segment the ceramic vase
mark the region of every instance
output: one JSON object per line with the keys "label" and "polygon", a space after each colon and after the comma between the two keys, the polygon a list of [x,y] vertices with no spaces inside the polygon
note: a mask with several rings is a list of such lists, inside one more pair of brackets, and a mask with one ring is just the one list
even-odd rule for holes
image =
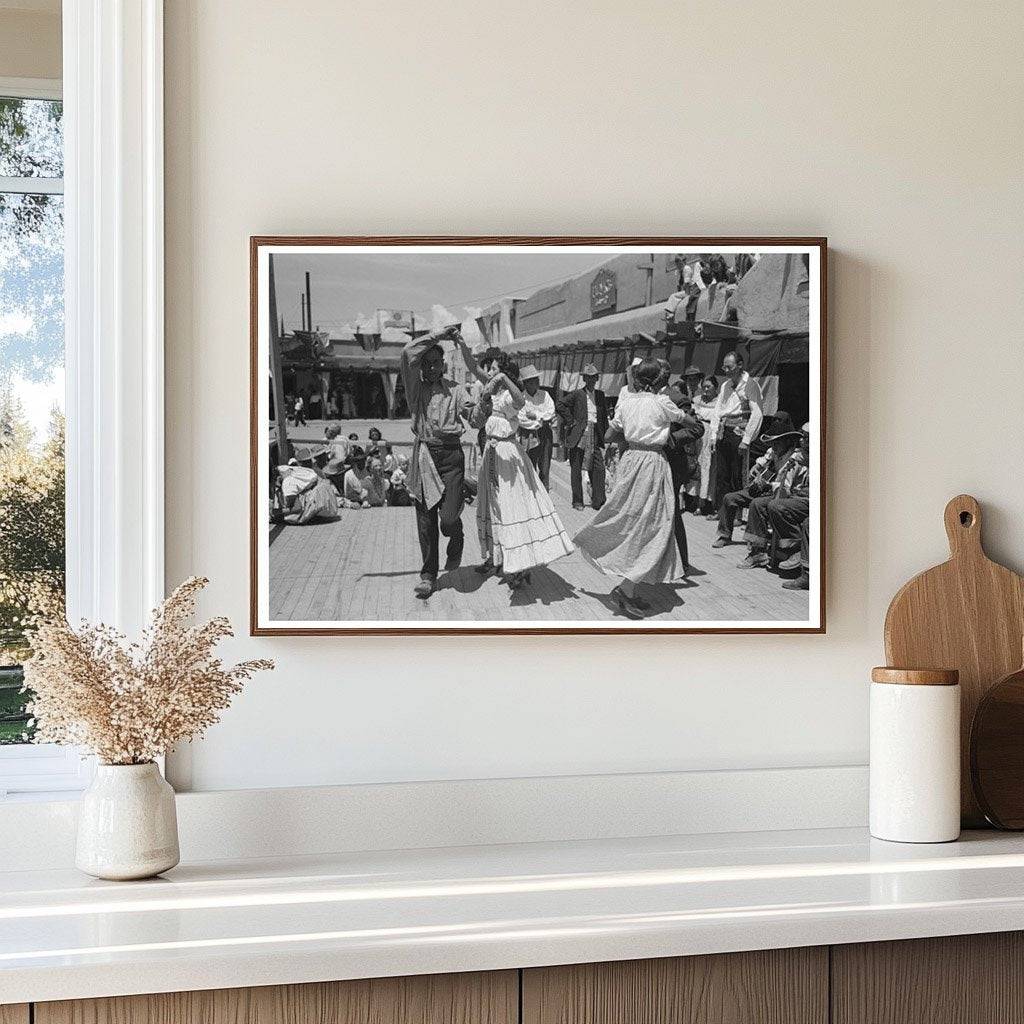
{"label": "ceramic vase", "polygon": [[97,878],[119,880],[149,878],[173,867],[180,861],[174,791],[162,776],[156,764],[151,763],[136,765],[98,765],[92,783],[81,798],[76,855],[76,865],[80,870]]}

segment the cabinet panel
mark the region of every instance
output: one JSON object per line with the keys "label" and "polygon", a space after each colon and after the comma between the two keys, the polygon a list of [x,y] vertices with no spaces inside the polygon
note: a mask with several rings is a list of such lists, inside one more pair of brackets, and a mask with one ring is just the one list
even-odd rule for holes
{"label": "cabinet panel", "polygon": [[834,1024],[1024,1024],[1024,936],[1021,932],[833,946],[832,951],[832,999]]}
{"label": "cabinet panel", "polygon": [[29,1009],[27,1004],[7,1004],[5,1005],[0,1005],[0,1024],[28,1024],[29,1020]]}
{"label": "cabinet panel", "polygon": [[518,980],[516,971],[505,971],[342,982],[164,994],[36,1004],[34,1024],[516,1024],[518,1017]]}
{"label": "cabinet panel", "polygon": [[828,1018],[828,953],[825,947],[818,947],[531,969],[523,972],[523,1024],[747,1024],[825,1024]]}

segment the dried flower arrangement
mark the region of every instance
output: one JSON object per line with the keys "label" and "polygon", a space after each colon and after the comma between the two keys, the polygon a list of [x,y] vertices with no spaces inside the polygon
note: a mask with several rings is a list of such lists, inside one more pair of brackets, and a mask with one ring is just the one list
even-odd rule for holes
{"label": "dried flower arrangement", "polygon": [[197,627],[188,624],[195,611],[197,595],[210,581],[194,576],[180,585],[155,611],[140,643],[127,644],[125,636],[108,626],[83,623],[76,631],[63,618],[36,623],[31,636],[33,655],[25,664],[25,688],[33,694],[29,709],[36,719],[35,741],[86,747],[111,766],[148,763],[180,742],[198,736],[215,723],[247,679],[255,672],[274,668],[272,660],[250,660],[226,669],[212,651],[219,641],[233,634],[229,621],[221,616]]}

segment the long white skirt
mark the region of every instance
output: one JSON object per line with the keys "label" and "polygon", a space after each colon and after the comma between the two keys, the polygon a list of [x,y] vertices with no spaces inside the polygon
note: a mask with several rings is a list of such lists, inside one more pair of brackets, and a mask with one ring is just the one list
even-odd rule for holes
{"label": "long white skirt", "polygon": [[674,537],[673,526],[675,508],[671,472],[667,459],[661,452],[629,449],[620,459],[615,486],[604,505],[574,539],[581,552],[605,574],[620,576],[634,582],[658,583],[669,582],[682,576],[684,569]]}
{"label": "long white skirt", "polygon": [[573,552],[574,548],[531,462],[515,438],[502,440],[490,439],[483,453],[478,481],[477,522],[481,551],[508,574],[547,564]]}

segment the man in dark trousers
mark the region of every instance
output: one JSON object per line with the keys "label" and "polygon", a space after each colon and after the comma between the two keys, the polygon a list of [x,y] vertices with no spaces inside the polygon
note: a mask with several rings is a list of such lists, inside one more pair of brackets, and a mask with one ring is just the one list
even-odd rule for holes
{"label": "man in dark trousers", "polygon": [[692,403],[688,395],[683,394],[678,388],[669,388],[663,391],[680,408],[688,413],[682,423],[673,425],[665,452],[671,470],[674,502],[673,517],[674,536],[686,576],[691,570],[688,555],[688,543],[683,519],[680,492],[687,484],[697,465],[697,445],[704,435],[704,425],[692,414]]}
{"label": "man in dark trousers", "polygon": [[408,342],[402,352],[400,367],[411,416],[414,441],[407,483],[408,491],[414,500],[419,541],[423,560],[419,581],[414,588],[417,597],[426,599],[434,592],[439,568],[439,533],[448,538],[445,571],[460,567],[464,545],[462,518],[465,465],[462,436],[473,409],[473,402],[466,388],[446,378],[444,356],[440,343],[446,339],[457,337],[458,327],[454,325],[440,332],[432,333]]}
{"label": "man in dark trousers", "polygon": [[767,568],[770,564],[768,552],[769,542],[769,524],[775,538],[776,556],[785,564],[789,563],[790,555],[799,551],[802,524],[809,516],[809,423],[802,428],[800,446],[794,451],[780,470],[773,496],[764,496],[753,501],[750,506],[745,537],[749,550],[746,559],[740,563],[740,568]]}
{"label": "man in dark trousers", "polygon": [[[799,566],[800,571],[798,576],[793,579],[788,580],[782,584],[783,589],[792,590],[809,590],[810,579],[809,574],[809,517],[805,517],[800,526],[800,541],[799,554],[788,559],[779,565],[781,569]],[[793,564],[794,557],[797,561]]]}
{"label": "man in dark trousers", "polygon": [[753,439],[759,436],[763,415],[763,400],[761,390],[757,382],[744,368],[744,360],[740,352],[732,351],[723,357],[722,370],[726,378],[720,390],[711,423],[711,428],[716,439],[715,455],[716,469],[715,506],[720,509],[726,494],[741,491],[747,484],[749,449]]}
{"label": "man in dark trousers", "polygon": [[582,472],[585,467],[590,475],[593,509],[600,509],[605,501],[605,483],[604,440],[608,425],[607,401],[604,392],[596,388],[599,372],[596,366],[590,362],[582,369],[583,387],[562,397],[557,404],[557,411],[563,422],[563,441],[570,465],[573,509],[584,508],[582,478]]}
{"label": "man in dark trousers", "polygon": [[791,586],[786,589],[807,589],[809,585],[809,574],[808,543],[810,504],[809,499],[810,488],[809,471],[810,457],[809,440],[810,424],[804,424],[798,453],[804,468],[802,474],[794,474],[784,496],[780,494],[768,505],[767,513],[776,541],[777,556],[780,560],[780,569],[790,569],[800,567],[801,571],[797,586]]}

